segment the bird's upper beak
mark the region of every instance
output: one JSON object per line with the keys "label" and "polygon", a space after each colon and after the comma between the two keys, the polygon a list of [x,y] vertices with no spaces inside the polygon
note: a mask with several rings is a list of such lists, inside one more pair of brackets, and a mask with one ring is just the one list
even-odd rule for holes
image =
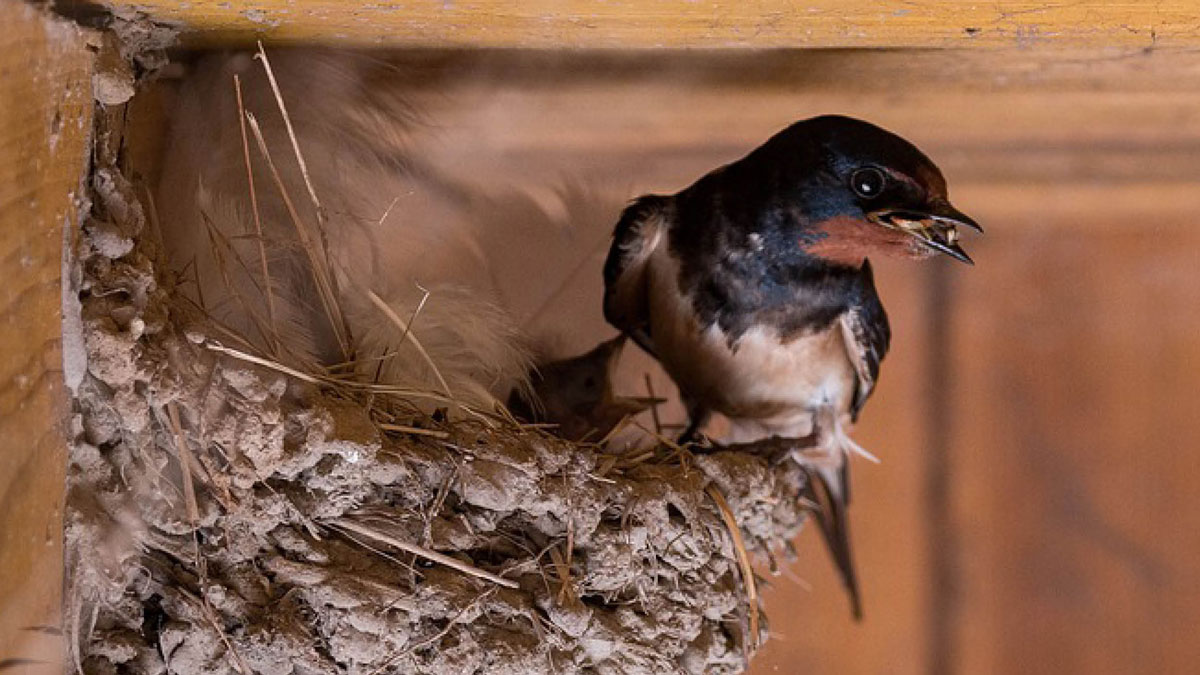
{"label": "bird's upper beak", "polygon": [[973,265],[973,261],[958,244],[959,226],[965,226],[982,233],[983,229],[976,221],[956,209],[946,200],[940,199],[933,202],[925,209],[920,210],[898,209],[887,209],[873,212],[867,215],[871,220],[884,226],[904,232],[914,237],[929,248],[950,256],[962,262]]}

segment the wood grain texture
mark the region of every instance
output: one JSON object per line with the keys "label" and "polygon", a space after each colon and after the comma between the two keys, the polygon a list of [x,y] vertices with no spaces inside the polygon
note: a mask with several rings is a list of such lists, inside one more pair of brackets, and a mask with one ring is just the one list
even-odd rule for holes
{"label": "wood grain texture", "polygon": [[180,23],[206,43],[262,37],[275,41],[346,42],[408,46],[534,47],[538,48],[687,47],[988,47],[1051,44],[1082,46],[1179,45],[1200,43],[1200,18],[1191,0],[1162,0],[1154,3],[1110,2],[1099,0],[1065,3],[1021,0],[969,3],[946,0],[916,3],[903,0],[771,0],[707,2],[664,0],[654,2],[589,0],[513,0],[358,2],[335,0],[253,0],[233,2],[218,0],[145,0],[111,5],[132,7],[156,19]]}
{"label": "wood grain texture", "polygon": [[1178,213],[1170,219],[1145,220],[1128,229],[1083,231],[1087,223],[1023,231],[978,245],[980,268],[956,281],[953,305],[953,370],[957,375],[947,416],[956,478],[951,502],[960,546],[953,621],[958,646],[955,673],[1085,673],[1192,672],[1200,656],[1195,626],[1200,625],[1200,517],[1195,483],[1200,475],[1200,411],[1195,392],[1200,373],[1200,236],[1189,213]]}
{"label": "wood grain texture", "polygon": [[61,348],[61,277],[64,231],[79,210],[75,200],[84,172],[91,117],[90,55],[78,30],[48,17],[25,3],[1,2],[0,11],[0,113],[0,257],[5,283],[0,285],[0,660],[21,658],[57,662],[61,654],[57,639],[29,627],[57,625],[61,594],[62,564],[62,513],[66,452],[61,427],[65,414]]}
{"label": "wood grain texture", "polygon": [[782,53],[625,54],[573,55],[504,52],[405,54],[394,59],[407,99],[451,133],[424,153],[453,173],[487,185],[509,182],[551,190],[566,177],[609,185],[626,185],[637,178],[637,189],[674,192],[705,169],[737,158],[794,120],[827,112],[859,116],[902,134],[927,152],[950,178],[952,197],[971,213],[975,204],[985,203],[1005,229],[1052,226],[1085,231],[1097,228],[1134,228],[1182,213],[1200,213],[1200,192],[1194,188],[1193,172],[1200,160],[1200,54],[1179,50],[1115,53],[1040,54],[1017,50],[987,52],[838,50]]}

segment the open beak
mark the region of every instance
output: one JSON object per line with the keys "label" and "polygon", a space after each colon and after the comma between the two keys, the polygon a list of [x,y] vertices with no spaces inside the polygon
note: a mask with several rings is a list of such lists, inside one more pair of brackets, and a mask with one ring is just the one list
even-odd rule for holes
{"label": "open beak", "polygon": [[982,227],[975,221],[950,205],[948,201],[940,199],[931,203],[928,209],[919,211],[915,210],[893,209],[877,211],[869,214],[870,219],[884,226],[904,232],[914,237],[929,248],[950,256],[962,262],[973,265],[973,261],[959,245],[959,226],[968,227],[982,233]]}

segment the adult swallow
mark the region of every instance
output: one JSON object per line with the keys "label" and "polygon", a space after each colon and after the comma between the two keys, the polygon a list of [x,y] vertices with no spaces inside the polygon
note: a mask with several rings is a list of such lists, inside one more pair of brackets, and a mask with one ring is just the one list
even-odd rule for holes
{"label": "adult swallow", "polygon": [[714,411],[729,419],[729,442],[745,443],[768,439],[817,439],[801,460],[810,470],[810,495],[818,505],[817,519],[857,610],[859,604],[845,511],[848,500],[847,455],[860,449],[846,433],[874,389],[891,337],[886,315],[875,288],[868,256],[877,254],[924,259],[941,253],[968,264],[973,262],[959,244],[960,226],[982,231],[979,224],[949,204],[945,179],[937,166],[911,143],[870,123],[842,116],[821,116],[792,124],[741,159],[709,173],[675,195],[647,195],[634,200],[621,214],[604,268],[606,319],[657,359],[677,384],[690,418],[681,440],[691,440]]}

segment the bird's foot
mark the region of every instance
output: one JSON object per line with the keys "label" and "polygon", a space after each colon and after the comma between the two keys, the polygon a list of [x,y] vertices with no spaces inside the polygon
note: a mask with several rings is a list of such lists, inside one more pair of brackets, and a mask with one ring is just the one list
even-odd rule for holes
{"label": "bird's foot", "polygon": [[789,437],[773,436],[755,441],[726,444],[720,444],[714,443],[709,451],[724,450],[739,452],[767,457],[776,460],[783,458],[798,452],[806,452],[816,447],[818,439],[815,433],[800,437]]}
{"label": "bird's foot", "polygon": [[811,447],[803,448],[795,448],[787,455],[803,468],[807,470],[816,469],[831,469],[841,465],[846,460],[846,453],[839,449],[815,443]]}

